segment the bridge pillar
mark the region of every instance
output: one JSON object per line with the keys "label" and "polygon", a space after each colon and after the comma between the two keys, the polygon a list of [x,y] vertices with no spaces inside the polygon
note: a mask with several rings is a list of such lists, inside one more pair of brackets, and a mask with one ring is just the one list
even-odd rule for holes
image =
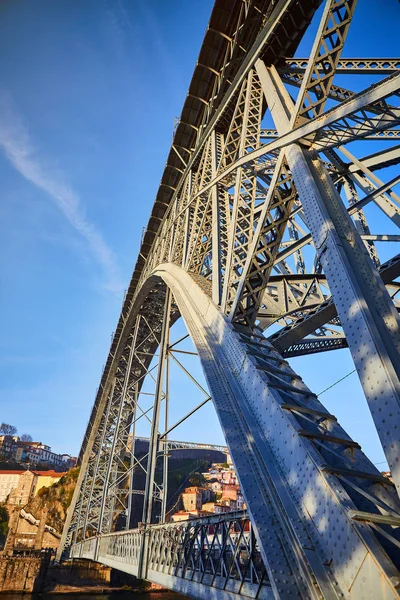
{"label": "bridge pillar", "polygon": [[167,286],[165,296],[164,313],[160,344],[158,369],[154,402],[153,414],[149,446],[149,453],[147,467],[147,474],[144,494],[143,515],[143,523],[144,529],[139,566],[139,578],[144,578],[145,576],[148,548],[148,543],[147,526],[151,523],[152,515],[154,482],[158,448],[159,444],[159,423],[161,403],[163,395],[163,382],[165,370],[169,337],[171,302],[172,298],[170,289]]}

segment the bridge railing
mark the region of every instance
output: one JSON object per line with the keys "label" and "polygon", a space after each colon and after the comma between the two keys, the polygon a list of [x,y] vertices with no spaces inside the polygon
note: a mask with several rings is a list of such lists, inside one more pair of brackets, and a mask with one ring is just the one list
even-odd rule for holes
{"label": "bridge railing", "polygon": [[138,568],[142,543],[143,545],[144,530],[140,529],[125,531],[102,536],[99,540],[98,556],[99,561],[107,559],[128,564],[134,567]]}
{"label": "bridge railing", "polygon": [[238,512],[167,524],[151,527],[149,533],[149,547],[147,563],[148,571],[156,571],[202,583],[209,586],[223,587],[240,594],[240,586],[258,588],[267,582],[267,575],[249,518],[244,511]]}
{"label": "bridge railing", "polygon": [[96,551],[97,539],[93,537],[85,540],[77,544],[74,544],[71,549],[70,556],[72,558],[84,558],[94,560]]}
{"label": "bridge railing", "polygon": [[[209,588],[223,589],[232,593],[251,598],[269,598],[271,590],[261,554],[247,512],[238,511],[194,520],[154,525],[143,528],[110,534],[88,539],[73,546],[71,550],[71,558],[89,558],[175,589],[183,591],[184,587],[178,582],[184,580],[188,584],[203,585]],[[139,575],[140,557],[143,547],[145,543],[143,570]]]}

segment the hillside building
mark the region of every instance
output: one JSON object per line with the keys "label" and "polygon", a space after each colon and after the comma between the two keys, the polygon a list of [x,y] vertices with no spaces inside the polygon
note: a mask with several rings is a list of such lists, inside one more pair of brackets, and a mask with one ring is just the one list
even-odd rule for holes
{"label": "hillside building", "polygon": [[6,502],[11,505],[20,506],[25,506],[37,493],[43,487],[49,487],[58,481],[67,472],[55,472],[54,470],[44,471],[28,470],[25,471],[21,470],[0,470],[0,502]]}
{"label": "hillside building", "polygon": [[182,494],[182,498],[183,504],[185,511],[201,510],[202,506],[202,493],[200,487],[190,487],[185,489],[185,490]]}
{"label": "hillside building", "polygon": [[12,460],[16,462],[26,462],[34,465],[47,464],[57,468],[68,470],[76,465],[77,459],[67,454],[59,454],[52,452],[51,447],[41,442],[29,441],[23,441],[17,436],[2,435],[0,438],[0,454],[4,460],[8,461]]}

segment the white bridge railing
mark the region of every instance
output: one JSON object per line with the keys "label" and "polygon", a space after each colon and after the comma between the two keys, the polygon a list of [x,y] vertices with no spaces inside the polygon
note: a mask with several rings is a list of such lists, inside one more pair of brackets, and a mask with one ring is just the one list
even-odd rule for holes
{"label": "white bridge railing", "polygon": [[190,593],[196,587],[196,596],[217,597],[223,589],[226,597],[235,596],[264,599],[273,597],[266,572],[249,518],[245,512],[240,511],[189,521],[156,525],[90,538],[73,545],[69,557],[90,559],[183,593]]}

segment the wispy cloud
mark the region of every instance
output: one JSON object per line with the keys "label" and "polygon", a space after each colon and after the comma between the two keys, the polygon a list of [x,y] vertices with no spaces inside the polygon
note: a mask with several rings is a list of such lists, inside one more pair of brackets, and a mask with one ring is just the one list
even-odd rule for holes
{"label": "wispy cloud", "polygon": [[123,0],[104,0],[104,21],[109,34],[109,44],[114,50],[118,59],[128,66],[127,56],[127,47],[129,38],[134,34],[129,14],[124,5]]}
{"label": "wispy cloud", "polygon": [[169,45],[167,44],[156,12],[149,2],[137,2],[137,10],[140,17],[139,23],[148,33],[148,45],[153,51],[161,68],[159,69],[164,75],[164,79],[163,83],[173,101],[177,101],[177,90],[184,90],[186,93],[186,84],[182,80],[180,68],[170,51]]}
{"label": "wispy cloud", "polygon": [[78,194],[64,180],[62,173],[52,166],[48,165],[35,146],[23,121],[14,108],[10,95],[0,91],[0,147],[9,161],[22,177],[46,193],[49,198],[55,203],[71,226],[85,241],[90,252],[102,269],[105,276],[105,286],[108,290],[120,293],[123,289],[114,255],[101,234],[85,215],[85,211]]}

